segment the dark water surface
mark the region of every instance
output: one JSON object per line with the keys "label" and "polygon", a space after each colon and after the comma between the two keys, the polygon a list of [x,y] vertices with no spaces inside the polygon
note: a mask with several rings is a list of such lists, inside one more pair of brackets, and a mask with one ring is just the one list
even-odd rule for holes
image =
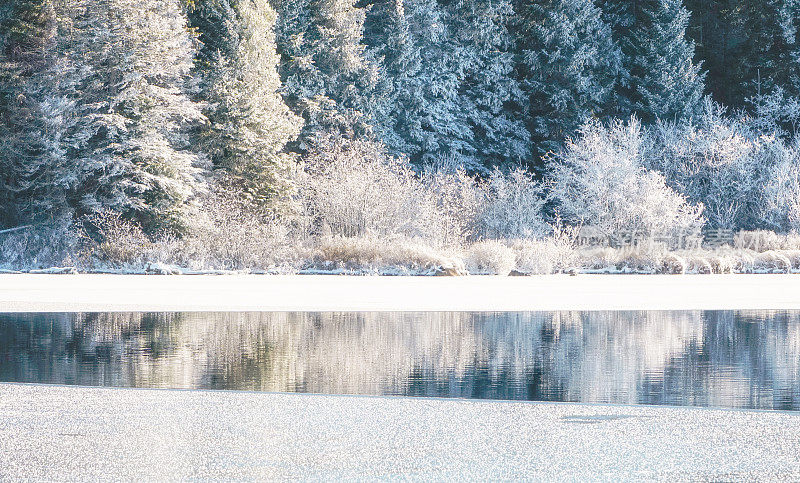
{"label": "dark water surface", "polygon": [[800,312],[709,312],[362,313],[172,313],[0,314],[0,381],[136,387],[228,389],[345,394],[426,396],[522,400],[646,404],[800,410]]}

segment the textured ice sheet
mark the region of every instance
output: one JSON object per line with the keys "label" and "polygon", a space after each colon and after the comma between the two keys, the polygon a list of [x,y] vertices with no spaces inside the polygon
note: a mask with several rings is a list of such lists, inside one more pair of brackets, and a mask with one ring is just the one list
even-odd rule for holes
{"label": "textured ice sheet", "polygon": [[377,478],[460,479],[628,480],[632,479],[769,480],[800,480],[800,414],[787,413],[630,406],[602,406],[395,398],[301,395],[231,392],[111,389],[0,384],[0,479],[113,480],[230,479],[373,479]]}
{"label": "textured ice sheet", "polygon": [[151,276],[137,275],[58,275],[0,274],[0,311],[263,311],[514,311],[537,310],[709,310],[742,309],[763,310],[800,309],[800,275],[602,275],[511,277],[388,277],[244,275]]}

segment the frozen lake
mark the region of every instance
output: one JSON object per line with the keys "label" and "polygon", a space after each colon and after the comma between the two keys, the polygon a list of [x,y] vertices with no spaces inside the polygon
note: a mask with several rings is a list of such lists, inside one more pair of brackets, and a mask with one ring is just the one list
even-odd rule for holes
{"label": "frozen lake", "polygon": [[7,384],[0,383],[0,480],[19,481],[273,481],[277,480],[346,481],[400,480],[447,481],[521,480],[528,481],[797,481],[800,477],[800,413],[663,407],[512,402],[443,399],[335,396],[227,391],[119,389]]}
{"label": "frozen lake", "polygon": [[227,389],[281,392],[598,403],[800,410],[800,311],[589,311],[581,312],[303,312],[13,313],[0,314],[0,382],[16,382],[149,388]]}

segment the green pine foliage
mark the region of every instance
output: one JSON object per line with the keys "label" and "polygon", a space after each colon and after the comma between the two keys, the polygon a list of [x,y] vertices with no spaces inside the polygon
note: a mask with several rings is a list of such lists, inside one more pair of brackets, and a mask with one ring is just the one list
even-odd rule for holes
{"label": "green pine foliage", "polygon": [[66,209],[65,193],[68,184],[65,160],[60,156],[58,142],[60,117],[63,105],[53,98],[52,79],[55,62],[56,13],[50,0],[15,0],[4,6],[0,58],[0,227],[10,227],[24,224],[45,222],[62,216]]}
{"label": "green pine foliage", "polygon": [[523,120],[522,111],[525,101],[523,92],[515,75],[514,41],[510,29],[514,11],[510,0],[460,0],[446,3],[445,12],[455,42],[460,75],[459,98],[470,129],[469,138],[473,163],[488,169],[498,166],[506,166],[528,162],[531,156],[530,135]]}
{"label": "green pine foliage", "polygon": [[366,10],[356,6],[354,0],[274,0],[274,7],[278,14],[276,32],[278,48],[282,58],[280,73],[284,84],[283,91],[288,104],[305,122],[297,143],[293,145],[294,150],[303,153],[321,149],[333,139],[341,137],[352,139],[371,134],[372,122],[366,110],[372,103],[370,99],[378,78],[377,68],[368,60],[363,39]]}
{"label": "green pine foliage", "polygon": [[244,195],[262,208],[278,210],[284,208],[293,191],[289,176],[293,160],[285,151],[286,145],[297,137],[303,120],[291,112],[284,102],[280,92],[281,84],[278,72],[279,59],[274,38],[275,12],[264,0],[203,0],[196,3],[189,17],[199,33],[202,46],[196,64],[201,77],[201,98],[206,104],[205,113],[209,121],[201,129],[199,144],[212,161],[214,167],[225,172],[230,181],[240,186]]}
{"label": "green pine foliage", "polygon": [[204,188],[202,159],[190,144],[188,130],[205,121],[198,104],[192,100],[191,72],[195,50],[195,42],[188,30],[180,0],[77,0],[62,13],[71,15],[72,24],[61,40],[60,49],[67,55],[70,68],[60,79],[60,89],[74,105],[71,120],[62,137],[65,155],[77,168],[76,179],[69,200],[79,215],[112,210],[137,220],[150,232],[185,230],[192,218],[194,196]]}
{"label": "green pine foliage", "polygon": [[633,92],[633,110],[641,119],[650,122],[660,119],[676,120],[693,117],[698,114],[701,107],[705,87],[704,82],[705,75],[694,61],[694,43],[686,39],[686,30],[689,20],[689,12],[682,6],[682,0],[658,0],[644,10],[645,19],[634,27],[632,38],[635,53],[630,57],[626,57],[630,65],[630,82]]}
{"label": "green pine foliage", "polygon": [[463,75],[457,45],[447,24],[444,11],[434,0],[391,0],[374,6],[384,18],[384,28],[379,32],[374,32],[370,43],[381,47],[373,56],[382,58],[381,70],[388,79],[388,90],[383,93],[381,110],[383,119],[376,123],[380,137],[394,155],[406,155],[417,165],[433,164],[445,158],[467,169],[481,170],[481,165],[476,159],[472,130],[464,110],[466,106],[459,102]]}
{"label": "green pine foliage", "polygon": [[603,20],[601,10],[590,0],[548,0],[540,2],[520,2],[519,11],[520,18],[519,55],[523,89],[528,97],[529,123],[534,145],[540,155],[558,149],[565,139],[575,134],[578,127],[589,119],[603,116],[613,109],[615,88],[623,75],[622,54],[612,37],[611,29]]}

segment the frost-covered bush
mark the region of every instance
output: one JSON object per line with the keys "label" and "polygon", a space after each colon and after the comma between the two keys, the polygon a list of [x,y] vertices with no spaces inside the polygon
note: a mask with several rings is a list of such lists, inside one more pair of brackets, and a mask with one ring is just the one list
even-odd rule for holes
{"label": "frost-covered bush", "polygon": [[726,117],[723,108],[707,102],[702,116],[693,123],[686,121],[657,123],[650,131],[647,153],[644,159],[647,167],[662,173],[671,187],[686,196],[691,203],[702,204],[710,226],[729,229],[742,228],[752,229],[762,225],[764,206],[763,188],[770,180],[772,169],[783,155],[783,143],[774,136],[762,136],[752,130],[745,119]]}
{"label": "frost-covered bush", "polygon": [[557,224],[553,229],[553,233],[546,238],[534,239],[515,240],[509,243],[516,256],[515,270],[520,273],[528,275],[536,275],[558,273],[573,268],[576,253],[575,248],[575,231]]}
{"label": "frost-covered bush", "polygon": [[493,240],[487,240],[476,243],[469,247],[465,255],[465,265],[470,274],[477,275],[507,275],[515,268],[516,262],[516,254],[513,250],[501,242]]}
{"label": "frost-covered bush", "polygon": [[92,266],[101,266],[105,268],[119,268],[125,266],[142,265],[145,261],[153,243],[142,230],[140,226],[116,212],[107,210],[85,216],[82,220],[82,238],[81,242],[82,257]]}
{"label": "frost-covered bush", "polygon": [[550,226],[546,224],[543,216],[545,203],[543,186],[535,180],[529,172],[518,167],[507,172],[495,168],[484,185],[486,192],[486,201],[480,216],[481,235],[486,238],[493,239],[518,239],[539,238],[545,236],[550,230]]}
{"label": "frost-covered bush", "polygon": [[163,234],[157,237],[148,237],[137,224],[113,212],[105,212],[85,217],[81,252],[84,268],[141,271],[152,265],[168,266],[183,270],[294,270],[306,259],[310,258],[310,252],[301,236],[287,220],[263,213],[257,205],[250,204],[228,185],[218,184],[202,198],[202,205],[191,225],[181,235]]}
{"label": "frost-covered bush", "polygon": [[0,234],[0,269],[8,269],[12,270],[48,268],[58,266],[74,266],[77,261],[77,248],[80,242],[78,231],[69,218],[55,220],[46,224],[37,225],[30,228],[10,233]]}
{"label": "frost-covered bush", "polygon": [[458,256],[446,250],[437,249],[417,240],[413,240],[398,236],[383,237],[374,235],[367,235],[358,237],[324,236],[319,240],[312,260],[307,264],[308,268],[320,270],[341,270],[352,273],[372,273],[401,275],[432,274],[443,272],[454,274],[466,274],[463,262]]}
{"label": "frost-covered bush", "polygon": [[379,144],[369,141],[341,141],[331,145],[323,152],[317,153],[308,160],[305,174],[300,182],[300,197],[304,213],[318,233],[354,237],[370,234],[421,239],[433,246],[453,245],[458,246],[474,236],[477,219],[484,204],[484,194],[474,179],[462,170],[430,165],[422,174],[417,173],[407,161],[388,156]]}
{"label": "frost-covered bush", "polygon": [[794,141],[790,146],[781,145],[775,147],[774,156],[774,162],[769,173],[768,178],[763,185],[763,227],[777,229],[785,231],[800,231],[800,138]]}
{"label": "frost-covered bush", "polygon": [[781,137],[796,136],[800,130],[800,97],[789,95],[782,87],[778,86],[767,94],[759,94],[747,100],[753,112],[752,123],[754,128],[765,134],[775,134]]}
{"label": "frost-covered bush", "polygon": [[479,229],[480,217],[486,205],[486,193],[481,188],[476,179],[466,173],[463,169],[456,166],[444,164],[426,166],[422,176],[422,181],[426,197],[435,208],[436,212],[437,238],[444,244],[458,246],[475,237]]}
{"label": "frost-covered bush", "polygon": [[325,151],[314,154],[307,161],[307,175],[301,182],[300,195],[307,215],[313,220],[314,225],[334,235],[353,237],[369,234],[384,235],[400,235],[408,237],[437,238],[444,235],[435,233],[437,226],[435,206],[426,193],[422,183],[410,166],[405,162],[387,155],[379,144],[367,141],[339,142],[331,144]]}
{"label": "frost-covered bush", "polygon": [[173,246],[160,261],[197,270],[264,270],[276,268],[287,270],[296,268],[307,255],[303,235],[285,218],[261,211],[259,206],[251,203],[225,184],[218,184],[212,193],[203,199],[201,215],[188,233],[180,239],[163,239],[159,246]]}
{"label": "frost-covered bush", "polygon": [[800,234],[794,232],[786,234],[781,234],[767,230],[759,230],[757,231],[740,231],[735,234],[733,248],[740,250],[751,250],[757,252],[763,252],[773,250],[781,250],[788,251],[800,249]]}
{"label": "frost-covered bush", "polygon": [[615,121],[608,125],[593,121],[583,126],[578,137],[567,142],[566,147],[552,158],[548,182],[551,196],[558,212],[566,221],[575,224],[594,226],[610,234],[631,230],[644,231],[651,235],[670,234],[680,230],[697,230],[703,223],[702,206],[690,204],[684,196],[667,186],[663,175],[643,167],[644,137],[639,122],[633,119],[627,123]]}

